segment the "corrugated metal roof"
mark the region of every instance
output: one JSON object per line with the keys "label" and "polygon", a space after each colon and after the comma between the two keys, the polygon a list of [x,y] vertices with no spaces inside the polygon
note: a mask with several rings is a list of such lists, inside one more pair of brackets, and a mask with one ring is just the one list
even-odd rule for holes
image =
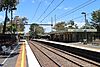
{"label": "corrugated metal roof", "polygon": [[54,31],[49,34],[59,33],[70,32],[97,32],[97,29],[68,29],[66,30]]}

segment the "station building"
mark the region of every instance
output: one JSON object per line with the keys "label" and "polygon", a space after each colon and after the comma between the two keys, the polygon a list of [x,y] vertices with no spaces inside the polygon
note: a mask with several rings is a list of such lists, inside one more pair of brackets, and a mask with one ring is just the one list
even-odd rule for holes
{"label": "station building", "polygon": [[95,35],[97,31],[97,29],[66,29],[68,30],[57,31],[51,32],[50,35],[51,36],[50,39],[53,40],[58,41],[71,42],[81,42],[85,40],[87,40],[87,42],[90,42],[95,39]]}

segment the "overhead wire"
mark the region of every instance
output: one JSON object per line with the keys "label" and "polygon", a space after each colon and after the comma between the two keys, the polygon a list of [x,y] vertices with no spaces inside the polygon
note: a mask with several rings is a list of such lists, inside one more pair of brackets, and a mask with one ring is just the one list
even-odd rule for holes
{"label": "overhead wire", "polygon": [[56,8],[62,4],[64,0],[62,0],[54,9],[43,18],[40,22],[44,21],[44,19],[46,19],[55,9],[56,11]]}
{"label": "overhead wire", "polygon": [[39,2],[39,3],[37,8],[33,16],[33,19],[35,17],[40,6],[42,2],[42,0]]}
{"label": "overhead wire", "polygon": [[[74,18],[71,20],[75,20],[83,17],[84,16],[79,16]],[[92,13],[87,13],[86,16],[90,15]],[[92,19],[90,17],[87,18]],[[81,22],[82,22],[82,21],[81,20]]]}
{"label": "overhead wire", "polygon": [[88,3],[85,3],[87,4],[80,6],[82,7],[76,8],[76,9],[71,11],[71,10],[67,12],[70,12],[65,15],[66,16],[59,17],[56,19],[61,19],[62,18],[75,12],[78,11],[78,10],[83,8],[87,6],[96,1],[97,0],[93,0],[95,1],[92,1]]}
{"label": "overhead wire", "polygon": [[54,1],[55,0],[52,0],[50,4],[49,4],[45,10],[39,17],[36,21],[37,21],[45,14],[48,9],[52,4]]}
{"label": "overhead wire", "polygon": [[60,15],[59,17],[66,14],[67,13],[68,13],[73,10],[74,10],[87,3],[91,1],[92,0],[89,0],[81,4],[70,10]]}

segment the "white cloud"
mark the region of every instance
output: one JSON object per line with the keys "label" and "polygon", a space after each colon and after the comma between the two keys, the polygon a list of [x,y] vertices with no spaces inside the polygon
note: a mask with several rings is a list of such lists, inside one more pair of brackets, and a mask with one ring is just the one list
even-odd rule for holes
{"label": "white cloud", "polygon": [[32,0],[32,3],[35,3],[35,0]]}
{"label": "white cloud", "polygon": [[64,10],[68,10],[70,8],[64,8]]}
{"label": "white cloud", "polygon": [[69,7],[65,7],[64,10],[71,10],[73,8]]}
{"label": "white cloud", "polygon": [[73,8],[69,7],[59,6],[58,9],[61,10],[66,10],[64,11],[69,10]]}

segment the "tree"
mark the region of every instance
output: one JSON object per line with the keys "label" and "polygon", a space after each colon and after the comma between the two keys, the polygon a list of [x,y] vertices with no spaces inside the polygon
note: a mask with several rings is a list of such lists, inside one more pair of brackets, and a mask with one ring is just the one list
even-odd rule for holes
{"label": "tree", "polygon": [[22,20],[23,24],[28,23],[27,20],[29,20],[25,17],[22,17]]}
{"label": "tree", "polygon": [[89,24],[86,24],[84,25],[79,29],[96,29],[94,27]]}
{"label": "tree", "polygon": [[68,29],[78,29],[77,23],[76,25],[73,20],[71,20],[65,24],[65,27]]}
{"label": "tree", "polygon": [[11,11],[13,7],[14,9],[18,3],[18,0],[0,0],[0,11],[3,11],[4,9],[5,13],[5,19],[3,29],[3,34],[5,34],[6,28],[6,24],[8,17],[8,10]]}
{"label": "tree", "polygon": [[92,20],[91,18],[92,22],[92,25],[96,28],[99,33],[100,31],[100,10],[95,10],[97,11],[92,11],[94,12],[90,15],[92,15]]}
{"label": "tree", "polygon": [[65,22],[57,22],[59,23],[55,24],[54,29],[57,31],[66,29],[65,28]]}
{"label": "tree", "polygon": [[93,27],[90,23],[90,21],[89,23],[87,19],[85,25],[84,25],[79,29],[95,29],[95,27]]}
{"label": "tree", "polygon": [[39,34],[43,34],[44,32],[44,31],[43,27],[42,27],[35,23],[33,23],[30,27],[30,35],[33,36],[34,36],[34,38],[38,36]]}
{"label": "tree", "polygon": [[[18,25],[17,26],[17,30],[20,31],[24,31],[25,27],[25,24],[29,23],[26,21],[28,20],[27,17],[20,17],[19,19],[19,23],[17,23]],[[18,26],[19,26],[19,27],[18,28]]]}
{"label": "tree", "polygon": [[11,24],[7,24],[6,28],[6,32],[12,33],[11,32],[15,33],[17,30],[16,25],[15,24],[9,25]]}
{"label": "tree", "polygon": [[15,16],[14,21],[13,19],[11,24],[11,21],[8,22],[6,28],[6,32],[10,32],[15,33],[16,32],[20,32],[24,31],[25,25],[26,24],[28,19],[25,17],[23,17]]}
{"label": "tree", "polygon": [[25,24],[29,23],[26,21],[29,20],[25,17],[23,17],[15,16],[13,23],[14,24],[16,25],[17,31],[24,31],[25,28]]}

